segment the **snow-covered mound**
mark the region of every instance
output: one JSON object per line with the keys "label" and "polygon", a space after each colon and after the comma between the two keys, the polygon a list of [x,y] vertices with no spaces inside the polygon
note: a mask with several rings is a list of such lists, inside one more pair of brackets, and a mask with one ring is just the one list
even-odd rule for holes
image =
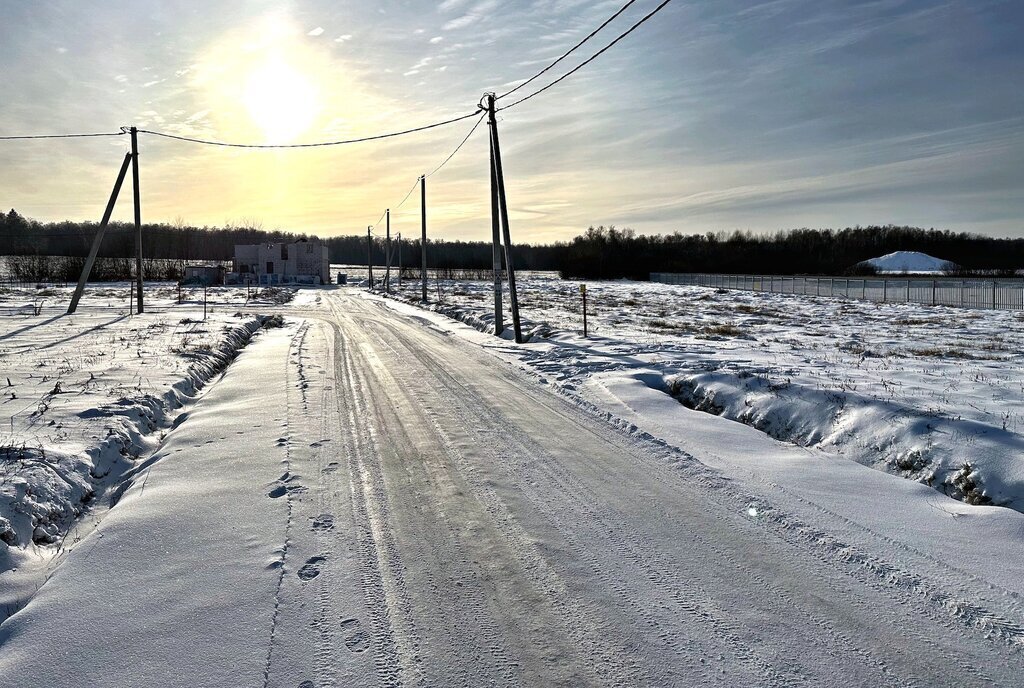
{"label": "snow-covered mound", "polygon": [[956,267],[954,263],[937,258],[924,253],[913,251],[897,251],[883,256],[866,260],[863,264],[873,266],[878,272],[891,273],[928,273],[943,272]]}

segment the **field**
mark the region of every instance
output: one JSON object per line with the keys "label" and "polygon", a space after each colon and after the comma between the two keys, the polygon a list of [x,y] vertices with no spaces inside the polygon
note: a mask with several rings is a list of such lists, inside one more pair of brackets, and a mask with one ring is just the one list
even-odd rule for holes
{"label": "field", "polygon": [[2,293],[3,449],[0,482],[0,685],[136,685],[153,677],[162,685],[469,685],[483,675],[494,685],[1016,685],[1022,646],[1019,445],[1018,321],[1011,316],[625,282],[589,284],[592,333],[582,337],[579,285],[525,272],[520,284],[528,343],[490,335],[486,282],[431,283],[432,312],[417,306],[418,283],[406,281],[397,300],[355,286],[266,291],[211,289],[204,319],[200,289],[179,295],[171,284],[148,284],[146,314],[129,315],[126,284],[91,286],[78,315],[64,315],[68,289],[22,289]]}
{"label": "field", "polygon": [[[128,473],[139,469],[207,383],[230,363],[236,353],[260,327],[261,319],[251,313],[286,298],[290,293],[266,292],[247,303],[244,288],[213,291],[204,320],[201,289],[184,291],[179,305],[177,288],[170,284],[147,289],[147,307],[144,315],[129,315],[129,284],[90,285],[76,315],[64,316],[71,289],[47,287],[3,290],[0,302],[0,539],[10,547],[3,547],[0,571],[15,567],[30,568],[75,540],[74,521],[88,509],[94,515],[107,505],[94,502]],[[15,585],[5,589],[0,606],[14,604],[8,597]]]}
{"label": "field", "polygon": [[[964,502],[1024,508],[1024,435],[1024,375],[1021,371],[1024,316],[1016,313],[891,304],[623,281],[588,283],[589,339],[583,340],[579,284],[527,272],[518,279],[524,330],[533,333],[533,343],[515,355],[522,364],[567,390],[585,390],[587,383],[626,376],[672,395],[686,406],[749,424],[777,439],[840,454],[861,463],[923,483]],[[444,300],[430,307],[487,331],[492,328],[493,285],[482,282],[451,282],[431,287],[431,298]],[[406,280],[399,291],[403,299],[415,302],[420,284]],[[506,326],[511,326],[506,296]]]}

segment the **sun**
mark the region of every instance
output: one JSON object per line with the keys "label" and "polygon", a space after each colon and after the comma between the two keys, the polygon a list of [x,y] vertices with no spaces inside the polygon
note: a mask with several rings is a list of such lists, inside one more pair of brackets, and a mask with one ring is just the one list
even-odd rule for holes
{"label": "sun", "polygon": [[279,56],[273,55],[267,57],[252,69],[245,80],[243,102],[250,117],[263,132],[268,143],[290,143],[312,126],[319,112],[319,101],[317,88],[308,76]]}

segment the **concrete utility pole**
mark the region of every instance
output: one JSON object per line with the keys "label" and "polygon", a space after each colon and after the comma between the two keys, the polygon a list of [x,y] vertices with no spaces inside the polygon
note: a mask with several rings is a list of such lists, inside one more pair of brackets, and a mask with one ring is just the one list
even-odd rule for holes
{"label": "concrete utility pole", "polygon": [[93,267],[107,226],[129,166],[132,160],[131,153],[126,153],[125,157],[103,215],[98,229],[69,306],[67,314],[73,314],[76,310]]}
{"label": "concrete utility pole", "polygon": [[490,147],[489,161],[490,165],[492,242],[492,256],[494,291],[494,335],[499,336],[504,332],[502,293],[502,270],[501,237],[498,194],[494,160],[493,143]]}
{"label": "concrete utility pole", "polygon": [[427,226],[426,203],[425,180],[425,175],[420,177],[421,193],[421,302],[427,302]]}
{"label": "concrete utility pole", "polygon": [[486,95],[491,137],[491,149],[493,154],[495,179],[497,183],[497,189],[504,244],[505,265],[507,273],[515,339],[516,343],[522,343],[521,325],[517,299],[517,294],[510,236],[510,231],[499,140],[495,115],[495,97],[492,92]]}
{"label": "concrete utility pole", "polygon": [[386,209],[386,240],[385,253],[386,271],[384,285],[385,292],[390,294],[390,279],[391,257],[390,221],[390,209]]}
{"label": "concrete utility pole", "polygon": [[372,249],[371,226],[367,226],[367,239],[368,261],[368,287],[372,290],[374,285],[373,284],[372,257]]}
{"label": "concrete utility pole", "polygon": [[137,134],[137,128],[133,125],[130,130],[133,177],[134,219],[136,234],[136,282],[137,313],[141,315],[144,311],[143,282],[143,250],[141,220],[139,169]]}

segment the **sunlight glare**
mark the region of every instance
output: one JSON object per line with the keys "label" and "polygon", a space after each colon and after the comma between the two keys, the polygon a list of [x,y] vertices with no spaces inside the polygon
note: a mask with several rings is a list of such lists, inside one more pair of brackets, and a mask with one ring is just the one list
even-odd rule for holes
{"label": "sunlight glare", "polygon": [[305,74],[277,56],[270,56],[264,62],[253,69],[247,78],[243,98],[250,117],[263,130],[267,143],[288,143],[309,129],[315,120],[319,110],[317,89]]}

